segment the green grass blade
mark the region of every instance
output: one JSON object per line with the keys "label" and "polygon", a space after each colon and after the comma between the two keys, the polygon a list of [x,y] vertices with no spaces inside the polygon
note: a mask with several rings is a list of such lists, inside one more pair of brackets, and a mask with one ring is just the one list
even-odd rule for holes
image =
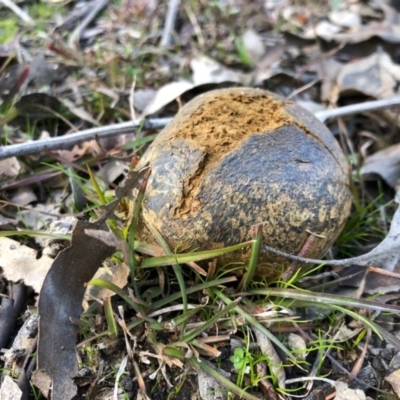
{"label": "green grass blade", "polygon": [[141,298],[139,289],[136,280],[136,260],[134,251],[135,241],[135,237],[139,221],[141,207],[144,197],[146,188],[151,171],[149,168],[146,172],[141,185],[139,189],[137,197],[134,208],[134,213],[129,230],[128,242],[129,250],[129,258],[128,262],[130,270],[132,285],[136,297]]}
{"label": "green grass blade", "polygon": [[367,308],[367,309],[385,312],[394,312],[400,314],[400,306],[386,304],[365,300],[361,300],[353,298],[340,296],[331,294],[310,292],[293,289],[267,288],[269,289],[258,289],[249,291],[250,294],[255,295],[263,295],[310,302],[316,304],[321,304],[329,307],[331,305],[360,308]]}
{"label": "green grass blade", "polygon": [[[181,292],[183,305],[184,307],[184,312],[188,311],[187,307],[187,303],[188,305],[186,290],[185,282],[179,264],[172,264],[173,269],[177,279]],[[158,243],[162,248],[167,256],[168,254],[173,255],[167,244],[162,236],[154,226],[150,224],[146,224],[152,234],[155,238]]]}
{"label": "green grass blade", "polygon": [[140,310],[137,304],[126,295],[124,291],[120,288],[111,282],[103,280],[104,279],[92,279],[88,284],[88,285],[99,286],[108,289],[117,294],[129,305],[139,314]]}
{"label": "green grass blade", "polygon": [[220,374],[206,363],[201,360],[193,356],[189,360],[194,367],[201,369],[216,380],[225,388],[231,392],[237,395],[240,399],[253,400],[258,400],[259,398],[248,393]]}
{"label": "green grass blade", "polygon": [[72,235],[66,234],[58,234],[42,232],[27,230],[20,230],[16,231],[0,231],[0,237],[17,236],[25,236],[23,235],[34,237],[44,237],[61,239],[66,240],[71,240]]}
{"label": "green grass blade", "polygon": [[107,201],[102,190],[101,189],[96,179],[96,178],[88,164],[86,164],[86,167],[90,177],[91,182],[96,193],[98,197],[101,204],[104,205],[108,202]]}
{"label": "green grass blade", "polygon": [[[238,279],[235,277],[229,277],[207,282],[188,288],[186,292],[189,294],[195,293],[202,290],[217,286],[222,285],[236,281]],[[181,292],[176,292],[162,299],[157,301],[152,304],[152,308],[155,310],[160,308],[174,301],[175,301],[181,297]]]}
{"label": "green grass blade", "polygon": [[175,264],[180,264],[199,261],[217,257],[234,251],[240,250],[250,245],[255,241],[251,240],[240,244],[219,249],[207,251],[187,253],[179,254],[169,255],[158,257],[149,258],[144,260],[141,265],[142,268],[149,268],[163,266],[169,266]]}
{"label": "green grass blade", "polygon": [[[143,310],[138,306],[140,305],[136,303],[126,295],[124,291],[120,288],[111,282],[100,279],[92,279],[87,285],[99,286],[110,290],[117,294],[129,305],[140,315],[143,320],[150,323],[152,328],[158,330],[164,330],[163,326],[155,320],[151,318],[147,317],[143,315]],[[135,326],[139,323],[135,322]]]}
{"label": "green grass blade", "polygon": [[112,340],[116,340],[118,336],[118,326],[115,319],[112,307],[111,298],[112,297],[106,297],[103,301],[105,316],[107,322],[108,330],[109,335]]}
{"label": "green grass blade", "polygon": [[356,320],[363,322],[365,326],[370,328],[373,331],[381,338],[383,338],[390,343],[395,347],[399,349],[400,347],[400,341],[398,338],[387,331],[374,322],[358,313],[348,309],[331,304],[330,307],[334,309],[338,310],[350,316]]}
{"label": "green grass blade", "polygon": [[153,134],[144,137],[140,137],[132,141],[127,142],[126,144],[121,147],[128,150],[133,149],[140,147],[145,144],[154,140],[158,135],[159,134]]}
{"label": "green grass blade", "polygon": [[181,340],[183,342],[188,342],[192,340],[198,336],[201,333],[206,331],[206,329],[215,323],[221,318],[228,313],[234,308],[236,307],[240,300],[240,298],[237,298],[237,299],[233,301],[223,309],[216,313],[213,317],[208,320],[203,324],[197,328],[185,334]]}
{"label": "green grass blade", "polygon": [[263,224],[258,224],[253,227],[254,232],[253,233],[253,238],[254,242],[252,246],[251,254],[248,267],[244,278],[243,285],[243,290],[246,290],[249,285],[252,281],[258,264],[260,250],[262,243],[262,232]]}
{"label": "green grass blade", "polygon": [[[266,335],[268,339],[280,348],[289,358],[293,363],[297,365],[297,361],[293,357],[293,356],[287,348],[267,329],[259,322],[253,317],[247,313],[238,306],[236,306],[233,310],[245,318],[245,320],[255,328],[259,330]],[[220,292],[217,292],[217,294],[227,305],[232,302],[229,298]]]}
{"label": "green grass blade", "polygon": [[184,353],[180,350],[175,347],[171,346],[166,346],[163,350],[163,355],[170,357],[174,357],[181,360],[187,360],[197,369],[201,369],[220,383],[223,387],[236,395],[241,399],[254,400],[259,400],[258,398],[246,392],[238,386],[217,372],[214,368],[210,367],[207,363],[193,356],[189,358],[186,358]]}
{"label": "green grass blade", "polygon": [[[203,307],[204,306],[199,306],[192,309],[190,309],[186,312],[182,314],[177,317],[174,317],[173,320],[174,325],[179,327],[180,325],[184,323],[190,318],[194,315],[196,315]],[[172,321],[171,320],[163,324],[166,327],[171,324]]]}

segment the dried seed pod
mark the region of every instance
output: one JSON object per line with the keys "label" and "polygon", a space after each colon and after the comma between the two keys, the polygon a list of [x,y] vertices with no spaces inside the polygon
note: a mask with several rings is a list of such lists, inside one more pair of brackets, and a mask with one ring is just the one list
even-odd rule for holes
{"label": "dried seed pod", "polygon": [[[327,128],[311,114],[296,104],[269,92],[251,88],[229,88],[200,95],[183,107],[173,120],[158,136],[141,159],[138,168],[149,165],[152,170],[143,205],[143,220],[154,225],[173,249],[178,246],[202,250],[215,249],[249,240],[252,225],[263,222],[264,243],[293,255],[299,252],[310,233],[318,235],[307,252],[308,257],[320,257],[327,251],[341,231],[349,214],[352,199],[349,187],[347,162],[335,139]],[[271,278],[277,277],[288,264],[288,260],[262,251],[258,273]],[[236,261],[247,263],[250,249],[230,254],[218,261],[220,265]],[[140,236],[146,240],[150,240],[147,230],[142,226]]]}

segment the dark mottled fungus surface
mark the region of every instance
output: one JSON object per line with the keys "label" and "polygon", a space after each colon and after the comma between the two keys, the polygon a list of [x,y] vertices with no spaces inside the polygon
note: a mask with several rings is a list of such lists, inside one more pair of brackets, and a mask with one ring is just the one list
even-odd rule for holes
{"label": "dark mottled fungus surface", "polygon": [[[351,205],[348,177],[348,167],[345,157],[329,130],[311,114],[294,103],[266,91],[250,88],[230,88],[206,93],[189,102],[158,136],[141,159],[138,168],[150,165],[152,170],[143,206],[143,219],[157,228],[173,249],[177,246],[202,250],[218,248],[239,243],[250,239],[251,225],[263,222],[264,243],[294,255],[300,250],[310,232],[317,235],[307,255],[311,257],[321,257],[337,238],[349,214]],[[262,252],[258,273],[274,279],[288,265],[288,261],[272,254]],[[220,265],[236,261],[247,264],[250,250],[230,254],[219,260]],[[140,234],[146,240],[150,240],[147,229],[143,226]]]}

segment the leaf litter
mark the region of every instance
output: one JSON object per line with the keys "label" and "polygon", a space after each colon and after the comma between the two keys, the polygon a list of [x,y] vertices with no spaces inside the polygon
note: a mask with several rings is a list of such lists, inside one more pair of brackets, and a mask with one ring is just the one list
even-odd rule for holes
{"label": "leaf litter", "polygon": [[[187,343],[183,343],[185,327],[196,330],[207,320],[197,310],[217,314],[223,306],[211,288],[214,281],[232,291],[235,280],[220,280],[211,261],[198,266],[198,271],[208,271],[205,283],[183,269],[189,303],[186,312],[168,311],[159,321],[147,316],[149,310],[163,307],[183,295],[176,290],[177,278],[166,269],[140,271],[139,293],[121,293],[125,298],[113,296],[113,305],[126,307],[123,319],[110,313],[108,321],[116,319],[125,332],[130,352],[112,341],[103,318],[101,307],[106,303],[112,283],[121,289],[126,286],[126,265],[128,255],[123,228],[133,217],[132,199],[138,195],[133,184],[118,186],[122,175],[142,155],[148,130],[155,132],[167,122],[132,120],[131,107],[142,117],[172,118],[184,102],[214,87],[252,84],[284,95],[322,114],[347,105],[362,106],[349,117],[344,114],[324,118],[352,161],[356,216],[331,252],[335,260],[315,260],[331,278],[314,278],[331,294],[349,298],[348,311],[352,311],[351,295],[345,294],[347,272],[359,265],[370,276],[386,277],[373,285],[360,281],[356,284],[370,294],[388,293],[378,298],[394,308],[398,303],[399,210],[374,198],[394,198],[398,182],[397,157],[398,131],[398,111],[392,108],[368,109],[367,101],[398,97],[399,10],[394,2],[378,4],[372,1],[342,1],[337,5],[304,5],[289,1],[243,2],[180,5],[155,0],[150,2],[123,1],[120,5],[95,1],[86,4],[46,5],[52,13],[42,28],[43,9],[28,6],[24,11],[36,24],[29,28],[14,22],[26,17],[16,9],[0,11],[20,31],[18,36],[8,35],[0,47],[0,128],[2,132],[2,152],[45,136],[45,141],[59,140],[57,147],[28,147],[14,159],[5,157],[0,166],[4,228],[22,232],[22,227],[48,232],[50,220],[42,217],[48,213],[59,219],[76,214],[73,202],[67,201],[72,179],[60,179],[56,194],[54,181],[63,173],[50,168],[60,161],[67,164],[82,182],[87,179],[85,162],[105,180],[107,201],[99,221],[112,220],[108,227],[102,222],[79,221],[70,246],[53,259],[66,243],[60,243],[51,251],[42,249],[44,245],[25,236],[1,237],[3,245],[16,247],[19,256],[27,255],[23,263],[10,251],[3,251],[1,292],[6,294],[10,281],[22,280],[37,293],[45,279],[39,301],[40,327],[38,364],[52,376],[53,398],[68,398],[85,392],[89,398],[104,398],[102,392],[122,398],[124,390],[131,398],[149,397],[153,378],[158,378],[157,397],[167,392],[168,381],[179,382],[180,388],[172,397],[189,397],[215,369],[205,366],[199,383],[178,366],[185,360],[191,372],[202,366],[196,361],[232,350],[224,339],[216,339],[217,353],[199,339],[218,337],[221,332],[239,341],[244,359],[253,362],[264,377],[273,370],[259,352],[250,350],[258,342],[245,329],[245,318],[234,309]],[[274,385],[258,384],[244,371],[236,370],[221,357],[218,362],[236,383],[216,375],[218,385],[248,399],[265,392],[272,398],[276,395]],[[263,320],[263,307],[253,315],[282,339],[285,350],[288,339],[282,327],[300,335],[309,351],[316,343],[315,331],[305,332],[301,324],[281,313],[270,320]],[[353,369],[350,349],[334,349],[333,341],[320,374]],[[74,143],[68,141],[75,132],[90,129],[98,125],[121,135],[120,126],[107,126],[126,121],[123,140],[98,142],[96,129]],[[134,242],[135,261],[167,256],[161,248]],[[357,333],[363,335],[367,328],[382,336],[383,316],[369,311]],[[81,185],[90,208],[78,214],[86,219],[101,208],[93,187]],[[294,316],[319,326],[320,317],[304,314],[299,298],[289,308]],[[376,393],[363,380],[365,366],[349,384],[354,393],[358,387],[375,397]],[[33,379],[47,396],[50,386],[50,378],[39,369]],[[86,283],[93,279],[105,293],[86,292],[84,315],[80,318]],[[83,371],[76,362],[77,354],[82,364],[86,362],[97,377],[83,384]],[[85,349],[94,340],[102,349],[100,365]],[[349,331],[355,315],[336,309],[337,320],[342,320]],[[393,374],[379,372],[381,381],[386,377],[385,391],[397,390]],[[296,374],[314,379],[316,369],[303,366]],[[40,218],[23,217],[19,207],[27,207]],[[48,275],[38,267],[45,259],[52,266]],[[122,146],[135,139],[134,154],[128,153]],[[99,229],[109,235],[101,242],[92,231]],[[366,340],[369,360],[373,360],[375,348]],[[144,342],[143,320],[153,348]],[[119,373],[102,375],[105,367],[109,372],[111,364]],[[338,398],[349,394],[335,384]],[[1,380],[2,391],[10,382],[8,375]],[[253,390],[235,392],[242,383]],[[196,264],[195,252],[184,259]],[[103,267],[103,275],[92,278],[99,267]],[[317,362],[308,351],[307,363]],[[299,388],[299,383],[286,383],[286,387]],[[319,389],[328,395],[332,385]],[[104,169],[110,160],[114,163],[108,172]],[[321,350],[328,338],[319,338]],[[172,25],[166,24],[167,15],[171,15]],[[78,331],[81,346],[75,347]],[[156,375],[161,370],[166,383]],[[267,295],[260,304],[272,301]],[[389,347],[393,355],[400,349]],[[33,296],[30,307],[38,303]],[[398,334],[393,325],[388,331]],[[394,313],[391,322],[399,322]],[[108,285],[103,278],[112,277]],[[190,289],[197,288],[198,297]]]}

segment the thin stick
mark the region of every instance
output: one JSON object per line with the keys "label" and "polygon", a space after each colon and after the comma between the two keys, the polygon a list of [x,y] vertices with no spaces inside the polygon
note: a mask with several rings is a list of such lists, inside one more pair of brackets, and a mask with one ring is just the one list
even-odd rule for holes
{"label": "thin stick", "polygon": [[91,11],[72,33],[68,43],[72,47],[77,47],[79,41],[81,37],[83,32],[87,27],[95,18],[100,11],[106,6],[109,0],[96,0],[98,1],[88,3],[86,6],[91,8]]}
{"label": "thin stick", "polygon": [[323,122],[329,119],[342,117],[368,111],[373,111],[400,105],[400,95],[392,98],[372,101],[356,104],[329,110],[319,111],[315,113],[315,116]]}
{"label": "thin stick", "polygon": [[80,143],[98,138],[105,138],[133,132],[141,128],[145,130],[156,130],[164,128],[171,120],[171,118],[160,118],[162,119],[157,119],[141,121],[132,121],[84,130],[64,136],[30,142],[27,142],[0,147],[0,160],[10,157],[42,152],[51,150],[62,149],[69,149]]}
{"label": "thin stick", "polygon": [[178,10],[180,2],[180,0],[170,0],[168,4],[168,10],[167,14],[163,33],[161,41],[161,46],[164,47],[168,47],[171,45],[172,41],[172,32],[174,28]]}
{"label": "thin stick", "polygon": [[0,0],[0,3],[2,3],[12,11],[20,18],[26,23],[31,26],[35,26],[35,21],[24,11],[17,5],[16,5],[14,1],[10,0]]}
{"label": "thin stick", "polygon": [[[93,128],[65,136],[54,138],[0,147],[0,160],[10,157],[36,153],[48,150],[65,149],[71,149],[74,145],[97,138],[103,138],[115,136],[126,133],[130,133],[139,129],[142,125],[142,121],[130,121],[102,127]],[[377,100],[354,105],[346,106],[331,110],[320,111],[315,113],[316,117],[323,121],[328,119],[341,117],[367,111],[372,111],[398,105],[400,105],[400,95],[391,99]],[[173,118],[162,118],[160,119],[153,119],[145,120],[143,127],[144,130],[155,130],[164,128]]]}

